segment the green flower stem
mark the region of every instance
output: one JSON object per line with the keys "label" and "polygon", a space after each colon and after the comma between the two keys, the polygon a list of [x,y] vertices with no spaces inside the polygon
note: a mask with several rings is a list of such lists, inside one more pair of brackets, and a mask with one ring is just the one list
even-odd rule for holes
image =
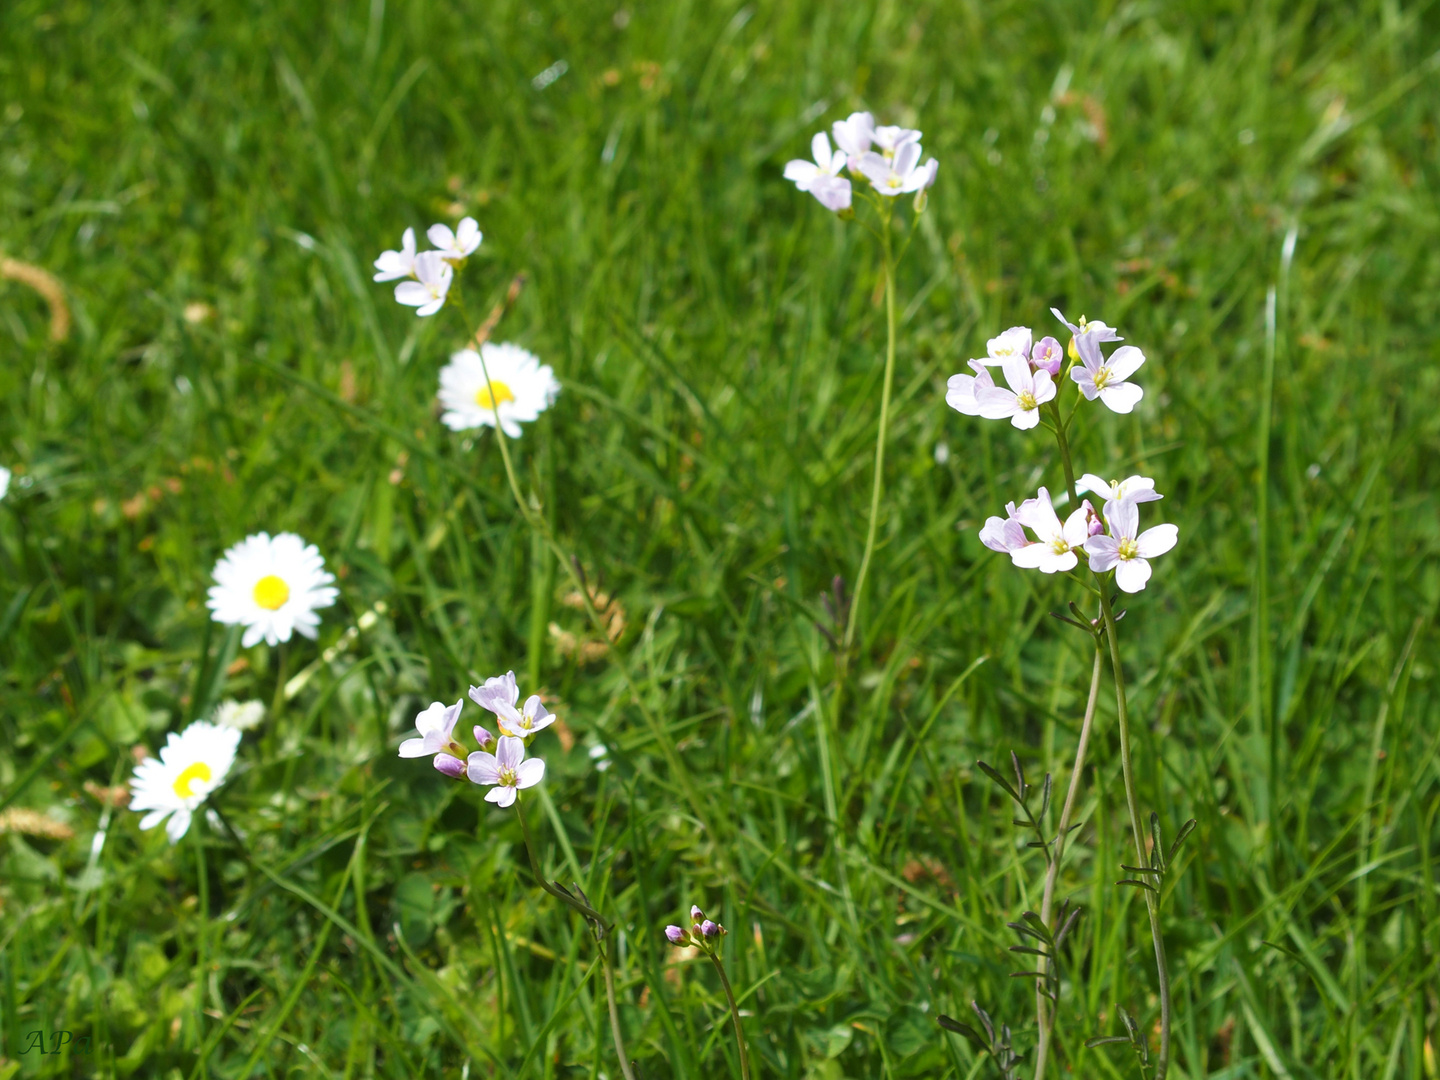
{"label": "green flower stem", "polygon": [[[1053,856],[1048,865],[1041,907],[1041,921],[1050,928],[1054,895],[1072,816],[1082,782],[1085,757],[1098,697],[1102,668],[1102,651],[1097,637],[1092,677],[1073,768],[1055,839]],[[1047,957],[1040,957],[1038,965],[1042,978],[1036,980],[1037,1023],[1039,1034],[1034,1080],[1043,1080],[1055,1022],[1055,1015],[1043,990],[1043,974],[1048,969]]]}
{"label": "green flower stem", "polygon": [[[1123,671],[1119,649],[1115,617],[1106,581],[1101,574],[1093,574],[1098,589],[1116,693],[1123,780],[1139,865],[1147,865],[1146,852],[1131,758],[1129,720]],[[1158,881],[1156,891],[1144,890],[1156,960],[1161,1017],[1161,1046],[1156,1062],[1154,1080],[1165,1080],[1168,1070],[1170,1051],[1171,1006],[1169,976],[1159,914]],[[1061,423],[1058,401],[1051,401],[1052,412],[1057,423],[1056,432],[1069,495],[1075,497],[1075,477],[1065,424]]]}
{"label": "green flower stem", "polygon": [[[1125,686],[1113,608],[1109,594],[1102,585],[1100,598],[1116,693],[1122,768],[1125,790],[1139,865],[1147,865],[1146,854],[1135,785],[1130,747],[1129,721]],[[1143,888],[1156,959],[1161,1018],[1161,1044],[1155,1067],[1154,1080],[1165,1080],[1168,1070],[1170,1050],[1171,1007],[1169,977],[1159,913],[1159,881],[1154,890]]]}
{"label": "green flower stem", "polygon": [[866,542],[846,622],[841,656],[846,658],[853,643],[858,624],[858,615],[874,550],[880,513],[880,505],[884,489],[884,460],[888,434],[889,410],[895,365],[897,325],[895,286],[895,263],[891,239],[890,216],[889,212],[882,214],[884,259],[884,275],[887,321],[887,349],[879,419],[877,429],[874,473]]}
{"label": "green flower stem", "polygon": [[740,1015],[730,982],[717,952],[706,950],[719,976],[729,1007],[734,1028],[736,1042],[739,1055],[743,1080],[750,1080],[751,1075],[746,1044],[743,1034]]}
{"label": "green flower stem", "polygon": [[199,1060],[197,1068],[200,1075],[206,1075],[206,1062],[209,1048],[204,1035],[204,1008],[206,989],[208,960],[207,953],[208,909],[209,905],[208,884],[201,809],[197,809],[193,816],[191,828],[196,858],[198,892],[196,950],[196,1003],[195,1018]]}
{"label": "green flower stem", "polygon": [[604,972],[609,1016],[615,1048],[625,1080],[635,1080],[624,1041],[615,988],[614,974],[606,939],[612,927],[597,910],[577,897],[549,882],[540,865],[529,826],[522,807],[522,800],[517,798],[515,806],[532,872],[537,881],[546,892],[578,913],[591,924]]}

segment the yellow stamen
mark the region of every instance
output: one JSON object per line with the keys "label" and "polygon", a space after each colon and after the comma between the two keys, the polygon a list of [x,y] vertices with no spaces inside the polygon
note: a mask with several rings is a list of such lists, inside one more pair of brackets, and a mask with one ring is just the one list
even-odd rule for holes
{"label": "yellow stamen", "polygon": [[180,798],[189,798],[193,796],[192,783],[196,780],[207,782],[212,778],[212,771],[205,762],[195,762],[186,768],[174,782],[173,789]]}
{"label": "yellow stamen", "polygon": [[1127,560],[1135,558],[1138,554],[1138,545],[1135,539],[1129,538],[1123,538],[1118,545],[1118,555],[1120,559]]}
{"label": "yellow stamen", "polygon": [[1111,377],[1111,373],[1108,366],[1102,366],[1096,374],[1094,378],[1094,385],[1097,390],[1103,389],[1108,383]]}
{"label": "yellow stamen", "polygon": [[273,611],[277,610],[288,601],[290,594],[290,589],[284,580],[274,575],[266,575],[257,582],[253,591],[254,600],[260,607]]}
{"label": "yellow stamen", "polygon": [[514,769],[502,767],[499,771],[499,777],[498,782],[499,786],[514,787],[517,782],[517,775]]}
{"label": "yellow stamen", "polygon": [[477,392],[475,398],[477,405],[483,409],[493,410],[498,403],[515,402],[516,399],[511,389],[506,383],[496,380],[491,380],[488,386],[482,386]]}
{"label": "yellow stamen", "polygon": [[1032,393],[1028,391],[1022,391],[1017,396],[1017,403],[1022,411],[1031,411],[1038,407],[1037,401]]}

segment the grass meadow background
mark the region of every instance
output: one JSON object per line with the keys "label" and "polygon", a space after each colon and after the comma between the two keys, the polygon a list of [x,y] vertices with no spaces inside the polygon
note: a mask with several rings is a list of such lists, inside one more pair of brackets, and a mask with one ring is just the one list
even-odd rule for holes
{"label": "grass meadow background", "polygon": [[[1428,3],[637,3],[76,3],[12,0],[0,7],[0,250],[57,274],[74,311],[70,340],[52,345],[44,301],[17,282],[0,282],[0,462],[17,472],[0,517],[0,916],[0,1076],[197,1077],[202,1037],[213,1077],[616,1077],[583,928],[534,886],[514,817],[394,751],[419,708],[513,666],[564,718],[533,820],[550,867],[615,915],[624,1022],[644,1078],[740,1076],[722,998],[709,966],[678,960],[659,932],[696,901],[721,920],[759,1076],[815,1080],[996,1075],[934,1018],[979,1000],[1032,1047],[1035,1003],[1004,924],[1037,905],[1043,865],[974,761],[1019,754],[1031,776],[1068,777],[1090,661],[1086,639],[1046,615],[1081,597],[1071,583],[1014,570],[974,537],[985,516],[1060,475],[1048,441],[947,409],[944,380],[1015,322],[1053,330],[1049,305],[1114,324],[1149,357],[1134,418],[1096,411],[1076,457],[1080,471],[1154,475],[1182,539],[1123,621],[1142,803],[1174,828],[1198,819],[1165,905],[1177,1010],[1175,1077],[1418,1080],[1440,1076],[1437,704],[1437,359],[1440,13]],[[421,321],[369,280],[371,260],[410,227],[470,214],[486,234],[464,280],[477,313],[523,271],[529,282],[497,333],[552,363],[565,390],[515,447],[557,530],[623,614],[620,641],[664,730],[649,727],[510,502],[493,436],[453,436],[437,423],[437,371],[464,335],[452,313]],[[863,543],[885,332],[874,246],[780,177],[815,130],[859,107],[919,128],[942,168],[901,274],[902,327],[884,515],[852,694],[837,725],[816,708],[834,677],[820,598],[836,573],[853,580]],[[1066,968],[1059,1065],[1077,1078],[1137,1076],[1125,1046],[1084,1050],[1085,1037],[1120,1033],[1119,1006],[1155,1022],[1154,966],[1140,898],[1113,885],[1130,850],[1108,678],[1062,892],[1086,908]],[[210,969],[197,985],[198,886],[192,837],[176,848],[106,801],[145,747],[229,697],[265,699],[379,602],[384,613],[246,741],[217,805],[234,832],[206,825]],[[224,547],[257,530],[295,530],[319,545],[342,588],[317,644],[241,650],[203,608],[211,568]],[[92,1037],[92,1055],[21,1053],[35,1029]],[[50,836],[16,827],[15,808],[43,814]],[[562,59],[569,69],[542,90],[532,79]]]}

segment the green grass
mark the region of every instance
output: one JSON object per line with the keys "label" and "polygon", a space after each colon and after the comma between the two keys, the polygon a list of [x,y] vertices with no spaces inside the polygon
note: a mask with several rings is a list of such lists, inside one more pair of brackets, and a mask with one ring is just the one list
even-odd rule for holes
{"label": "green grass", "polygon": [[[197,1076],[200,1004],[214,1077],[618,1076],[584,927],[535,888],[514,819],[394,751],[418,708],[510,666],[546,687],[577,741],[548,743],[546,789],[574,847],[574,872],[540,803],[531,806],[551,866],[616,916],[624,1023],[645,1078],[739,1076],[717,980],[697,963],[675,967],[659,930],[698,901],[722,920],[759,1076],[818,1079],[994,1075],[934,1018],[978,999],[1030,1049],[1035,1009],[1003,924],[1038,904],[1042,870],[976,758],[1068,776],[1089,664],[1085,638],[1048,617],[1078,590],[1013,568],[974,539],[984,517],[1059,474],[1048,442],[949,411],[943,381],[1006,325],[1050,326],[1049,305],[1114,323],[1149,356],[1134,418],[1097,414],[1076,454],[1081,470],[1154,475],[1182,539],[1123,621],[1143,807],[1198,822],[1165,905],[1178,1015],[1174,1077],[1421,1080],[1438,1012],[1437,517],[1437,11],[1426,4],[643,4],[622,29],[608,5],[72,3],[13,0],[0,8],[0,250],[57,274],[75,311],[72,338],[52,346],[42,300],[0,281],[0,461],[18,472],[0,515],[0,800],[68,822],[73,839],[0,835],[0,1076]],[[450,316],[420,321],[369,280],[368,263],[402,231],[463,212],[477,215],[487,238],[466,277],[478,312],[521,270],[530,281],[500,331],[553,364],[566,390],[515,448],[562,538],[627,612],[623,650],[680,763],[673,769],[612,664],[559,657],[544,628],[585,632],[563,580],[513,510],[492,438],[462,444],[435,420],[436,371],[462,334]],[[853,691],[837,726],[814,708],[833,678],[819,595],[860,563],[885,335],[874,248],[780,178],[816,129],[860,106],[922,128],[942,170],[901,275],[902,328],[883,519]],[[1108,687],[1062,891],[1086,907],[1068,963],[1058,1061],[1078,1078],[1136,1076],[1128,1049],[1080,1044],[1118,1031],[1121,1006],[1154,1023],[1154,974],[1142,903],[1113,883],[1132,860]],[[380,600],[387,613],[242,747],[241,768],[215,801],[239,836],[205,828],[210,974],[198,987],[196,850],[106,811],[84,785],[122,783],[134,758],[223,696],[271,698],[282,662],[292,675]],[[320,546],[343,588],[316,645],[239,652],[203,609],[210,568],[225,546],[258,529],[295,529]],[[91,1036],[92,1056],[21,1054],[32,1030]],[[542,92],[530,78],[561,58],[570,70]]]}

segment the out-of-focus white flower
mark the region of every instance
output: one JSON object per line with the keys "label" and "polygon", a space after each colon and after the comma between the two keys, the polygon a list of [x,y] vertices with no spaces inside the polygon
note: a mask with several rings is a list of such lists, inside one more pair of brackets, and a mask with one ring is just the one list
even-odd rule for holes
{"label": "out-of-focus white flower", "polygon": [[1055,511],[1047,488],[1041,487],[1036,499],[1025,501],[1015,512],[1015,517],[1033,531],[1039,542],[1011,551],[1011,557],[1015,565],[1024,568],[1037,568],[1046,574],[1072,570],[1079,563],[1074,549],[1084,547],[1088,533],[1086,508],[1082,505],[1072,512],[1062,525]]}
{"label": "out-of-focus white flower", "polygon": [[922,134],[919,130],[909,129],[893,125],[874,127],[872,137],[875,145],[879,147],[883,157],[892,157],[905,145],[919,143]]}
{"label": "out-of-focus white flower", "polygon": [[976,362],[987,365],[1002,365],[1007,359],[1020,358],[1030,362],[1033,334],[1029,327],[1017,326],[1008,329],[1001,334],[987,341],[987,357]]}
{"label": "out-of-focus white flower", "polygon": [[859,159],[858,170],[868,178],[878,193],[888,198],[922,190],[933,184],[939,164],[932,157],[923,166],[918,163],[923,149],[918,142],[906,142],[896,150],[892,158],[869,150]]}
{"label": "out-of-focus white flower", "polygon": [[524,738],[534,735],[554,723],[555,717],[545,708],[538,695],[528,696],[522,710],[516,707],[519,700],[518,684],[514,672],[510,671],[503,676],[489,678],[482,686],[470,688],[469,695],[472,700],[495,715],[502,735]]}
{"label": "out-of-focus white flower", "polygon": [[1136,475],[1117,481],[1106,481],[1096,474],[1086,473],[1076,483],[1076,495],[1091,493],[1101,496],[1107,501],[1126,499],[1136,503],[1141,503],[1160,500],[1164,497],[1155,490],[1155,484],[1152,478]]}
{"label": "out-of-focus white flower", "polygon": [[262,702],[253,700],[241,703],[227,698],[214,709],[213,721],[217,726],[232,728],[243,732],[257,728],[265,716],[266,708]]}
{"label": "out-of-focus white flower", "polygon": [[168,818],[166,832],[173,845],[187,833],[194,812],[209,794],[223,782],[233,764],[241,734],[239,730],[198,720],[179,733],[170,733],[158,756],[147,758],[138,765],[131,780],[131,810],[148,811],[139,824],[142,829],[148,830]]}
{"label": "out-of-focus white flower", "polygon": [[431,316],[443,307],[454,276],[454,268],[442,253],[437,251],[426,251],[415,257],[414,273],[417,280],[403,281],[395,287],[395,299],[403,305],[416,307],[418,316]]}
{"label": "out-of-focus white flower", "polygon": [[454,746],[453,730],[461,714],[463,703],[463,698],[450,707],[436,701],[416,716],[415,726],[420,737],[404,740],[397,751],[402,758],[415,758],[434,755],[450,749]]}
{"label": "out-of-focus white flower", "polygon": [[470,754],[467,763],[467,775],[471,782],[492,787],[485,797],[486,801],[494,803],[503,808],[514,804],[519,790],[531,787],[540,782],[545,772],[544,762],[538,758],[525,759],[525,747],[522,739],[510,736],[499,737],[495,755],[481,750]]}
{"label": "out-of-focus white flower", "polygon": [[811,193],[828,209],[838,212],[851,206],[852,190],[850,182],[841,175],[846,165],[846,154],[840,150],[832,152],[826,135],[822,132],[814,135],[812,142],[813,163],[802,159],[794,159],[787,163],[784,173],[785,178],[794,182],[799,190]]}
{"label": "out-of-focus white flower", "polygon": [[1099,399],[1115,413],[1129,414],[1143,396],[1143,388],[1126,380],[1144,364],[1146,358],[1141,350],[1133,346],[1121,346],[1107,360],[1101,352],[1098,335],[1085,334],[1075,339],[1082,366],[1072,367],[1069,373],[1087,400]]}
{"label": "out-of-focus white flower", "polygon": [[1091,569],[1100,574],[1114,568],[1116,585],[1126,593],[1136,593],[1144,588],[1152,573],[1149,560],[1170,551],[1178,541],[1178,528],[1172,524],[1161,524],[1139,533],[1139,507],[1131,497],[1105,502],[1104,513],[1110,528],[1110,534],[1091,536],[1085,542],[1085,549],[1089,557]]}
{"label": "out-of-focus white flower", "polygon": [[263,639],[271,645],[290,640],[293,630],[314,640],[320,620],[316,610],[334,604],[339,591],[331,585],[335,577],[324,569],[324,561],[317,548],[291,532],[271,535],[261,532],[244,539],[227,550],[212,571],[216,584],[209,589],[207,605],[218,623],[246,626],[241,645],[249,648]]}
{"label": "out-of-focus white flower", "polygon": [[416,273],[416,240],[413,228],[406,228],[402,237],[402,245],[400,251],[390,250],[384,252],[373,262],[376,270],[373,281],[381,282],[414,277]]}
{"label": "out-of-focus white flower", "polygon": [[1040,417],[1039,407],[1055,397],[1056,389],[1047,371],[1043,369],[1031,371],[1028,357],[1012,356],[1003,361],[1002,367],[1009,389],[994,386],[976,391],[976,399],[981,416],[990,419],[1010,419],[1016,429],[1030,429],[1038,425]]}
{"label": "out-of-focus white flower", "polygon": [[612,764],[608,757],[608,748],[602,743],[598,743],[589,749],[588,756],[594,764],[595,769],[600,772],[607,771]]}
{"label": "out-of-focus white flower", "polygon": [[463,260],[471,254],[480,246],[483,236],[474,217],[467,217],[461,220],[456,230],[452,231],[450,227],[442,223],[433,224],[427,231],[427,237],[444,259],[453,262]]}
{"label": "out-of-focus white flower", "polygon": [[978,360],[968,361],[975,375],[961,374],[950,376],[947,385],[946,402],[960,413],[973,416],[982,415],[977,396],[984,390],[995,388],[993,378],[984,363]]}
{"label": "out-of-focus white flower", "polygon": [[833,122],[832,131],[836,144],[848,157],[849,168],[858,169],[859,158],[870,150],[875,133],[874,117],[868,112],[854,112],[846,120]]}
{"label": "out-of-focus white flower", "polygon": [[521,347],[509,343],[495,344],[487,342],[482,345],[480,354],[469,348],[452,354],[450,363],[441,371],[439,399],[443,407],[442,422],[452,430],[458,431],[499,424],[508,438],[516,439],[522,435],[521,423],[534,421],[557,397],[561,388],[549,365],[541,365],[537,357]]}

